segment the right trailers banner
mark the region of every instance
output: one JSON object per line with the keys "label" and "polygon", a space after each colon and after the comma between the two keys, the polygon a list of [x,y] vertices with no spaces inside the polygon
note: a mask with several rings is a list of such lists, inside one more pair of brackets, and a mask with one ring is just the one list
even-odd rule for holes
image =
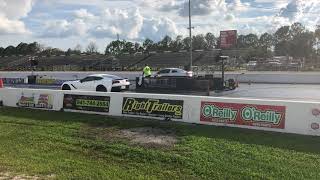
{"label": "right trailers banner", "polygon": [[283,129],[285,128],[285,124],[286,106],[263,105],[245,104],[232,103],[210,102],[201,102],[201,110],[200,121],[206,122],[241,125],[248,126],[253,126],[270,128]]}

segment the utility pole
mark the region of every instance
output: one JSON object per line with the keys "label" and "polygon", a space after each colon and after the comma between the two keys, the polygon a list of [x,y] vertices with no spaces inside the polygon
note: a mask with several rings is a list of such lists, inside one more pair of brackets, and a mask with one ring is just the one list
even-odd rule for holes
{"label": "utility pole", "polygon": [[121,40],[120,39],[120,37],[118,33],[117,34],[117,41]]}
{"label": "utility pole", "polygon": [[191,0],[189,0],[189,29],[190,45],[190,71],[192,71],[193,61],[193,56],[192,52],[193,48],[192,43],[192,30],[191,15]]}

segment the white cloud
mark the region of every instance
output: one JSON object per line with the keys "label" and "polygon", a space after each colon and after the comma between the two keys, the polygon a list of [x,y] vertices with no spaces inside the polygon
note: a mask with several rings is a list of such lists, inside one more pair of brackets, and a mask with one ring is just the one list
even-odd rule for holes
{"label": "white cloud", "polygon": [[[198,16],[202,16],[209,15],[215,12],[225,12],[226,10],[226,4],[225,0],[193,0],[191,3],[191,11],[192,15]],[[183,5],[183,9],[182,7],[179,11],[179,15],[182,16],[187,16],[189,15],[188,2],[186,1]]]}
{"label": "white cloud", "polygon": [[0,15],[0,35],[9,34],[21,34],[30,33],[26,28],[24,22],[20,20],[21,18],[26,17],[29,12],[31,11],[33,3],[33,0],[0,0],[0,10],[1,8]]}
{"label": "white cloud", "polygon": [[40,37],[45,38],[64,38],[72,36],[81,36],[86,34],[87,29],[86,25],[83,20],[79,19],[74,19],[73,21],[69,22],[66,20],[55,20],[46,22],[44,30],[40,36]]}
{"label": "white cloud", "polygon": [[242,3],[241,0],[233,0],[232,2],[227,5],[228,9],[232,11],[245,11],[249,9],[250,4],[248,3]]}
{"label": "white cloud", "polygon": [[100,18],[96,25],[90,31],[91,35],[101,38],[105,35],[106,37],[111,36],[115,37],[114,36],[114,35],[119,34],[124,38],[133,39],[135,39],[139,37],[139,32],[140,32],[143,25],[144,18],[143,17],[138,9],[132,11],[117,9],[107,9],[103,11],[103,13],[98,17]]}
{"label": "white cloud", "polygon": [[172,37],[173,37],[179,34],[178,30],[174,21],[168,18],[154,18],[150,19],[146,19],[144,22],[144,24],[140,33],[140,35],[139,33],[141,39],[149,38],[154,40],[157,41],[161,40],[164,36],[168,35]]}
{"label": "white cloud", "polygon": [[311,26],[313,27],[319,23],[320,17],[319,19],[320,7],[320,1],[318,0],[307,0],[309,1],[303,0],[292,0],[287,6],[280,11],[279,17],[287,18],[288,19],[290,23],[296,22],[300,22],[306,25],[307,26]]}
{"label": "white cloud", "polygon": [[29,33],[29,32],[26,28],[23,22],[16,20],[10,20],[5,17],[1,16],[0,17],[0,35],[11,34],[22,34]]}
{"label": "white cloud", "polygon": [[77,18],[81,19],[90,20],[96,18],[95,16],[87,11],[87,9],[81,9],[74,11],[74,16]]}

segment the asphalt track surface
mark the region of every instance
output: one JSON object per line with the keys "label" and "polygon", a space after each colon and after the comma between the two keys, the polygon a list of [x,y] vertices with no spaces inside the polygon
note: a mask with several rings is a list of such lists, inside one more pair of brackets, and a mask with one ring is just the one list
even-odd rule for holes
{"label": "asphalt track surface", "polygon": [[[218,92],[210,92],[210,96],[219,97],[247,98],[258,99],[266,99],[287,100],[310,101],[320,102],[320,85],[311,85],[289,84],[250,84],[252,85],[242,83],[237,89],[232,91]],[[21,88],[44,89],[60,89],[60,87],[56,86],[22,85],[6,85],[10,87]],[[200,93],[188,93],[184,92],[184,93],[179,92],[179,94],[194,95],[203,95],[208,94],[204,92]],[[128,93],[135,92],[133,85]],[[151,93],[157,93],[156,91]]]}

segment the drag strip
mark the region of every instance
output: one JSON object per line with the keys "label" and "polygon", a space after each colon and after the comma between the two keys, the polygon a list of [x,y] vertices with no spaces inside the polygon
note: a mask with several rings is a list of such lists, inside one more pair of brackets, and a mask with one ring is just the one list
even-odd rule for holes
{"label": "drag strip", "polygon": [[[320,85],[308,85],[286,84],[251,84],[251,85],[242,83],[236,90],[231,91],[217,92],[213,92],[215,91],[210,92],[210,96],[217,97],[222,97],[245,98],[268,99],[298,100],[301,101],[301,100],[316,101],[320,102]],[[29,85],[23,84],[11,85],[5,84],[6,87],[20,88],[43,89],[56,89],[54,90],[60,89],[60,86],[54,85]],[[206,95],[206,92],[170,92],[170,94],[198,95]],[[127,92],[136,93],[135,88],[135,83],[131,83],[133,84]],[[162,93],[166,94],[166,92],[161,92],[153,91],[149,93],[164,94]]]}

